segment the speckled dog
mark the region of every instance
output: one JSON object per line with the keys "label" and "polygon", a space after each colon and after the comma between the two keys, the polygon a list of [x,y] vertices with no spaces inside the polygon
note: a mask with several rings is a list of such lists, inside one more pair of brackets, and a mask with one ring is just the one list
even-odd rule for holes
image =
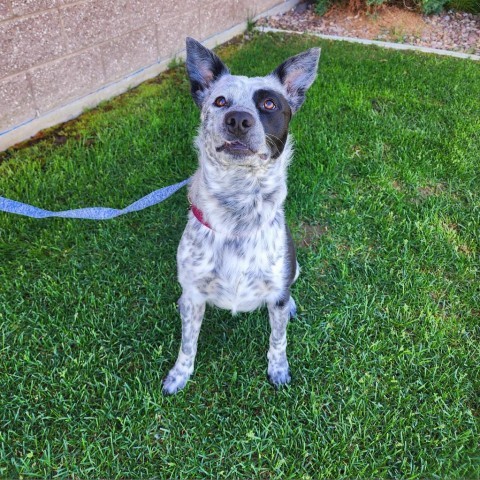
{"label": "speckled dog", "polygon": [[316,78],[320,49],[314,48],[290,58],[267,76],[252,78],[233,76],[218,57],[195,40],[187,38],[187,67],[193,99],[201,110],[201,124],[196,142],[199,155],[199,167],[192,179],[189,191],[191,206],[188,223],[179,245],[177,257],[179,282],[184,289],[178,303],[182,322],[182,337],[180,351],[175,364],[163,382],[163,393],[172,394],[183,388],[193,371],[199,333],[207,303],[235,312],[253,310],[265,304],[268,308],[271,330],[268,358],[268,378],[276,387],[291,381],[286,353],[286,331],[289,318],[295,314],[296,306],[289,289],[300,273],[291,236],[285,221],[283,206],[287,194],[286,171],[292,155],[292,148],[288,131],[289,121],[304,101],[306,91]]}

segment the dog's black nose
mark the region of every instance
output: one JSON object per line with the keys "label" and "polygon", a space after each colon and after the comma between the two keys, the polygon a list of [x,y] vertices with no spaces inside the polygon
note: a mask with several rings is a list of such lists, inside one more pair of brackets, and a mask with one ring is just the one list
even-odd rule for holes
{"label": "dog's black nose", "polygon": [[245,134],[254,126],[255,122],[255,118],[250,113],[243,111],[232,111],[227,113],[225,117],[225,122],[228,132],[237,136],[240,136]]}

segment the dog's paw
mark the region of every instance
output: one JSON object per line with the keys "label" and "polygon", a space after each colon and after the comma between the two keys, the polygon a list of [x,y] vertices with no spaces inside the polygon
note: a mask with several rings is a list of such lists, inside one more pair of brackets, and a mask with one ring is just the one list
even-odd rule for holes
{"label": "dog's paw", "polygon": [[164,395],[171,395],[175,394],[179,391],[184,388],[188,380],[190,375],[180,372],[174,368],[173,368],[166,377],[163,381],[163,386],[162,391]]}
{"label": "dog's paw", "polygon": [[288,364],[286,368],[279,368],[269,369],[268,374],[268,378],[271,384],[276,388],[286,384],[290,383],[291,379]]}

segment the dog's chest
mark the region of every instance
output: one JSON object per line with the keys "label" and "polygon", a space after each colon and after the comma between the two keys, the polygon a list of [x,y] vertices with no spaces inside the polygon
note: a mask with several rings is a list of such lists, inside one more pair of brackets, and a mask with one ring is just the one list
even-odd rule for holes
{"label": "dog's chest", "polygon": [[225,237],[208,230],[193,218],[188,224],[179,246],[178,257],[179,280],[183,288],[194,288],[209,302],[221,308],[237,311],[251,311],[265,302],[279,297],[284,287],[285,255],[285,230],[283,225],[273,225],[251,234],[234,237]]}

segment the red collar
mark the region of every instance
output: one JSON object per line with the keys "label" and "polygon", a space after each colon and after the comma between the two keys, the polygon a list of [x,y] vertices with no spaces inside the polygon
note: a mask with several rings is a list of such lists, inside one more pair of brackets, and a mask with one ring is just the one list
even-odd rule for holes
{"label": "red collar", "polygon": [[191,205],[191,210],[196,219],[202,224],[207,227],[207,228],[212,229],[211,225],[207,222],[204,220],[203,213],[199,208],[192,204]]}

